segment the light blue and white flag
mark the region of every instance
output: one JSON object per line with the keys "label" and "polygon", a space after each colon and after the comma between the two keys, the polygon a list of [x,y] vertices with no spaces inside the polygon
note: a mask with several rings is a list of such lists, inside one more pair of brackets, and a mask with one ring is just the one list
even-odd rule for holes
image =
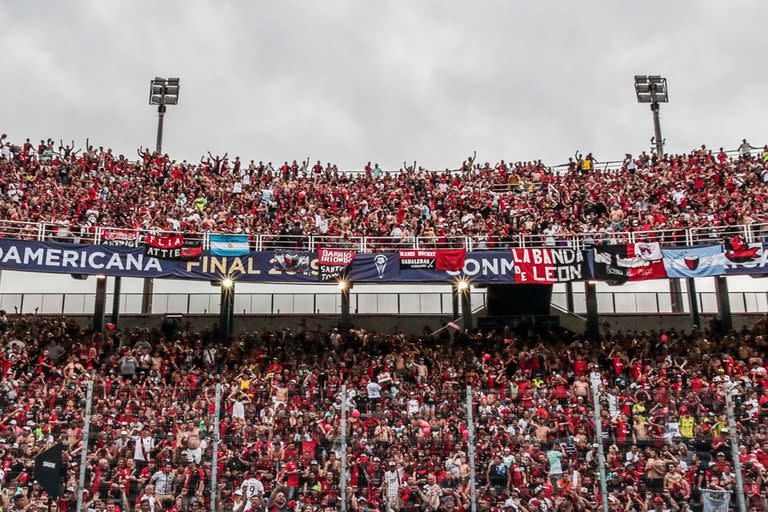
{"label": "light blue and white flag", "polygon": [[246,255],[250,252],[248,240],[248,235],[227,235],[211,234],[210,238],[211,254],[218,256],[241,256]]}
{"label": "light blue and white flag", "polygon": [[726,262],[724,253],[721,245],[699,247],[663,248],[663,262],[669,278],[705,277],[723,275],[726,270],[725,266]]}

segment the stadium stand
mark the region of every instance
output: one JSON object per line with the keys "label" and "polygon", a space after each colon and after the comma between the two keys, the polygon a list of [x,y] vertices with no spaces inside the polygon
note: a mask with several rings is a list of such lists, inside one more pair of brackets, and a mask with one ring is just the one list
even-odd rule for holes
{"label": "stadium stand", "polygon": [[[297,332],[255,332],[241,335],[229,348],[216,343],[211,333],[170,326],[161,330],[85,332],[63,318],[1,315],[2,375],[0,432],[0,499],[3,510],[74,510],[81,455],[88,382],[93,388],[86,463],[86,510],[210,510],[217,384],[221,394],[215,510],[321,511],[340,510],[340,499],[353,511],[468,511],[471,499],[470,478],[474,473],[478,511],[575,511],[602,510],[598,481],[598,443],[590,379],[598,377],[608,502],[610,511],[702,510],[703,493],[735,491],[734,462],[728,441],[725,392],[732,389],[744,489],[749,511],[767,510],[768,386],[766,357],[768,320],[759,321],[754,329],[730,334],[629,332],[610,334],[598,345],[554,330],[412,337],[361,331],[320,331],[308,325]],[[62,443],[64,493],[54,501],[35,479],[35,457]],[[466,404],[467,386],[471,386],[472,428]],[[342,452],[341,428],[346,419],[346,453]],[[476,465],[470,466],[470,443]]]}
{"label": "stadium stand", "polygon": [[522,235],[536,235],[541,243],[553,245],[558,237],[589,232],[600,238],[623,232],[680,232],[689,227],[713,228],[765,222],[768,202],[768,145],[757,152],[745,141],[736,152],[714,151],[704,146],[688,153],[657,158],[644,152],[604,166],[591,155],[577,155],[564,165],[549,168],[540,161],[480,164],[471,156],[458,168],[435,173],[413,163],[391,173],[370,162],[359,172],[342,172],[334,165],[295,160],[277,165],[208,154],[195,164],[139,149],[137,162],[104,148],[87,145],[85,152],[50,139],[14,145],[3,135],[0,162],[3,197],[0,214],[2,220],[51,223],[65,236],[86,237],[96,226],[189,232],[213,231],[292,238],[298,243],[310,234],[347,240],[357,236],[384,237],[395,245],[418,235],[429,244],[449,244],[453,239],[471,235],[480,249],[507,244]]}
{"label": "stadium stand", "polygon": [[[81,490],[85,511],[380,511],[471,511],[560,512],[604,510],[626,512],[708,510],[743,496],[749,511],[768,510],[768,318],[741,332],[605,332],[598,342],[548,326],[466,333],[445,330],[420,336],[320,329],[305,322],[299,331],[244,332],[225,345],[215,333],[169,323],[159,330],[136,329],[85,331],[67,318],[0,314],[0,507],[4,510],[73,512]],[[158,231],[243,233],[303,245],[308,237],[328,237],[341,246],[359,236],[387,239],[377,248],[392,247],[418,236],[429,246],[449,246],[468,236],[479,250],[509,245],[525,235],[552,246],[562,237],[589,234],[591,241],[628,233],[664,233],[671,241],[690,242],[690,230],[764,225],[768,220],[768,145],[757,152],[745,140],[735,153],[703,147],[680,155],[627,155],[623,162],[602,164],[590,154],[573,156],[567,164],[548,168],[541,161],[481,164],[468,157],[459,168],[433,171],[406,162],[399,171],[385,172],[375,162],[354,173],[307,159],[276,165],[209,154],[194,164],[140,149],[136,161],[88,143],[84,151],[54,140],[15,144],[0,136],[0,234],[7,237],[40,238],[81,241],[103,228]]]}

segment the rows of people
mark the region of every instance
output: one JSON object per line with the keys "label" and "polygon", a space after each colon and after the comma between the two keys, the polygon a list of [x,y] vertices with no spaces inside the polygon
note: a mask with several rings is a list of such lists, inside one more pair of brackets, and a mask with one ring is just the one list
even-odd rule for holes
{"label": "rows of people", "polygon": [[454,237],[473,236],[482,247],[513,241],[520,235],[539,235],[550,242],[560,236],[587,232],[609,237],[613,233],[632,231],[683,230],[687,227],[720,227],[768,222],[768,146],[758,151],[743,140],[737,154],[702,147],[683,154],[670,154],[661,158],[644,152],[634,156],[627,154],[621,167],[608,170],[590,154],[574,156],[566,165],[551,169],[540,161],[480,163],[473,154],[456,169],[428,170],[412,161],[395,172],[384,172],[377,163],[368,162],[358,173],[341,172],[334,164],[312,163],[309,158],[278,164],[209,154],[195,163],[139,148],[137,160],[88,143],[83,151],[60,141],[11,143],[4,134],[0,140],[0,219],[52,223],[63,236],[87,234],[95,226],[192,232],[210,231],[302,237],[312,235],[351,239],[357,236],[388,237],[404,241],[416,236],[441,243]]}
{"label": "rows of people", "polygon": [[[380,334],[359,329],[323,331],[308,324],[296,331],[242,333],[229,346],[218,342],[212,333],[170,323],[157,330],[137,329],[89,333],[65,318],[0,315],[0,505],[3,510],[75,510],[81,456],[85,452],[85,511],[211,511],[230,511],[339,511],[343,500],[350,511],[469,511],[474,489],[478,511],[557,512],[603,510],[598,467],[600,444],[604,449],[609,511],[701,510],[705,492],[730,493],[733,509],[737,491],[724,393],[732,392],[744,491],[749,511],[768,510],[768,340],[768,319],[740,333],[634,332],[607,334],[597,343],[559,331],[543,329],[470,334]],[[61,496],[52,500],[36,470],[36,457],[57,446],[63,447]],[[599,378],[602,442],[597,435],[591,379]],[[88,382],[92,387],[87,450],[83,442]],[[471,386],[471,429],[466,387]],[[211,494],[214,468],[218,485]]]}

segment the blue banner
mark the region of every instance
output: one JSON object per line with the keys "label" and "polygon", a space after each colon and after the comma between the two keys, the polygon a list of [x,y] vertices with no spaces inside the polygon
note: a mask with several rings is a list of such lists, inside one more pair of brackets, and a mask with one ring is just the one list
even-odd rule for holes
{"label": "blue banner", "polygon": [[664,266],[669,278],[675,278],[704,277],[722,275],[726,274],[725,261],[725,256],[721,245],[711,245],[713,246],[691,247],[675,248],[662,250]]}
{"label": "blue banner", "polygon": [[[145,255],[143,248],[137,248],[0,239],[0,270],[153,278],[217,280],[227,277],[244,282],[297,282],[318,283],[318,261],[316,252],[288,251],[253,252],[243,256],[218,256],[205,251],[200,258],[192,261],[163,260]],[[419,282],[451,282],[462,276],[474,283],[514,282],[514,265],[511,253],[507,251],[468,252],[463,272],[451,272],[432,269],[400,269],[398,253],[357,254],[345,277],[354,283]]]}
{"label": "blue banner", "polygon": [[[243,256],[219,256],[206,251],[200,257],[190,261],[162,260],[146,255],[143,248],[44,242],[0,238],[0,270],[152,278],[196,279],[213,281],[228,277],[239,281],[252,282],[319,283],[317,252],[284,250],[278,251],[252,252]],[[401,268],[398,252],[364,254],[358,253],[346,273],[346,278],[354,283],[432,283],[449,282],[464,278],[476,284],[515,283],[515,265],[511,250],[468,252],[463,270],[454,272],[425,268]],[[720,245],[663,249],[664,266],[670,278],[701,277],[720,275],[768,275],[768,245],[749,244],[745,246],[725,248]],[[586,254],[591,266],[594,259],[591,251]]]}

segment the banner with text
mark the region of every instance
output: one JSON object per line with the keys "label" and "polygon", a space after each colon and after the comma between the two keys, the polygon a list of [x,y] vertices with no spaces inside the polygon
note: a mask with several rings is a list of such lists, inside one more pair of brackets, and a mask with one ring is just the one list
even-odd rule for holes
{"label": "banner with text", "polygon": [[[0,238],[0,270],[153,278],[193,279],[213,281],[226,277],[247,282],[272,282],[317,283],[321,275],[342,275],[351,282],[368,283],[406,282],[415,283],[448,283],[463,277],[474,284],[511,283],[534,283],[545,284],[590,279],[589,267],[586,262],[589,252],[563,248],[525,249],[467,252],[461,270],[445,271],[434,268],[402,268],[399,253],[322,254],[325,259],[321,261],[319,252],[299,251],[274,251],[252,252],[244,256],[219,256],[194,248],[198,255],[190,260],[158,258],[146,253],[144,247],[137,248],[20,240]],[[699,272],[706,275],[768,275],[768,247],[746,247],[755,254],[740,253],[724,254],[722,246],[704,248],[680,248],[673,250],[664,249],[665,267],[679,269],[675,275],[685,277]],[[337,269],[339,274],[328,274]],[[332,276],[325,281],[334,282]]]}
{"label": "banner with text", "polygon": [[567,248],[540,248],[522,249],[514,248],[512,252],[515,269],[515,282],[529,284],[550,284],[582,280],[589,278],[589,267],[585,251]]}

